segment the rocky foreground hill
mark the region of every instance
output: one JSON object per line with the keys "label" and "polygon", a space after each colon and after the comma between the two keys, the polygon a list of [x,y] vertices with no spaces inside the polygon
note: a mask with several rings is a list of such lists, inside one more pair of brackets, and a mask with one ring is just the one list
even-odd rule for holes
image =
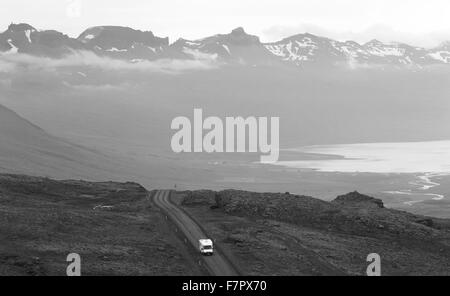
{"label": "rocky foreground hill", "polygon": [[[450,220],[425,217],[385,208],[380,200],[354,192],[328,202],[310,197],[289,194],[257,193],[229,190],[221,192],[201,191],[172,193],[172,201],[179,204],[209,235],[243,275],[365,275],[367,254],[378,253],[382,259],[382,275],[450,275]],[[151,201],[153,193],[136,183],[61,181],[29,176],[0,174],[0,275],[65,275],[67,266],[66,257],[70,252],[82,255],[82,275],[204,275],[208,273],[197,264],[202,258],[195,249],[186,245],[175,227]]]}
{"label": "rocky foreground hill", "polygon": [[56,181],[51,179],[16,175],[0,175],[0,276],[8,275],[17,276],[65,276],[68,264],[66,260],[69,253],[78,253],[81,257],[81,273],[86,276],[95,275],[137,276],[148,275],[201,275],[205,274],[194,260],[196,254],[191,254],[157,208],[152,205],[147,190],[136,183],[116,183],[112,182],[96,183],[81,181]]}
{"label": "rocky foreground hill", "polygon": [[289,194],[257,193],[229,190],[220,192],[203,191],[180,193],[181,202],[189,213],[222,243],[229,254],[246,274],[260,274],[283,275],[298,274],[309,275],[313,274],[324,275],[364,275],[368,264],[366,261],[368,254],[375,253],[381,255],[383,275],[435,275],[450,274],[450,220],[427,217],[385,208],[382,201],[356,192],[341,196],[330,202],[324,201],[310,197]]}

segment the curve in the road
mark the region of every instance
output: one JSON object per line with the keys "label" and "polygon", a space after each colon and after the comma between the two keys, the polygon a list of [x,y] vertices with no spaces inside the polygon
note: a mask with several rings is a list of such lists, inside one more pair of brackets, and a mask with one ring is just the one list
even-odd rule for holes
{"label": "curve in the road", "polygon": [[[156,205],[166,212],[166,213],[183,233],[191,244],[193,245],[195,249],[198,249],[198,243],[199,239],[209,238],[208,236],[197,223],[170,201],[171,190],[159,190],[154,196],[154,201]],[[219,276],[235,276],[239,274],[235,269],[216,248],[213,256],[209,257],[204,257],[203,259],[208,269],[212,275]]]}

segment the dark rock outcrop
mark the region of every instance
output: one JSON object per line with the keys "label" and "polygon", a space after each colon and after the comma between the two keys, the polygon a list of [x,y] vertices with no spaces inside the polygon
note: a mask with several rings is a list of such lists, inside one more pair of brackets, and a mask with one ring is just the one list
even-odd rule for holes
{"label": "dark rock outcrop", "polygon": [[345,195],[338,196],[332,203],[347,207],[358,207],[365,208],[363,207],[372,208],[384,208],[383,200],[377,199],[360,193],[356,191],[355,192],[349,193]]}

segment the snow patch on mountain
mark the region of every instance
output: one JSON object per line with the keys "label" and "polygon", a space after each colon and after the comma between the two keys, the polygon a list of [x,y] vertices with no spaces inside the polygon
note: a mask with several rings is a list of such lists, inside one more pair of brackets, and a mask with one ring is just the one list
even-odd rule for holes
{"label": "snow patch on mountain", "polygon": [[186,47],[184,47],[183,50],[184,53],[191,56],[192,57],[197,60],[217,60],[218,56],[217,54],[211,54],[203,52],[198,49],[194,49]]}
{"label": "snow patch on mountain", "polygon": [[405,50],[397,47],[387,46],[382,46],[380,47],[372,47],[367,50],[371,55],[380,56],[378,57],[395,56],[399,57],[405,55]]}
{"label": "snow patch on mountain", "polygon": [[440,61],[444,63],[450,63],[450,51],[436,51],[438,52],[430,53],[429,52],[428,56],[435,60]]}
{"label": "snow patch on mountain", "polygon": [[186,44],[190,46],[199,46],[202,44],[199,42],[185,41]]}
{"label": "snow patch on mountain", "polygon": [[111,48],[106,50],[108,52],[126,52],[129,50],[125,49],[118,49],[114,47]]}
{"label": "snow patch on mountain", "polygon": [[222,47],[229,53],[227,54],[231,54],[231,52],[228,46],[224,44],[222,44]]}
{"label": "snow patch on mountain", "polygon": [[11,42],[13,42],[12,39],[8,39],[8,41],[7,41],[11,48],[8,52],[5,53],[9,54],[13,54],[18,53],[18,48]]}
{"label": "snow patch on mountain", "polygon": [[268,51],[277,56],[282,58],[285,61],[291,61],[298,62],[310,60],[309,59],[310,56],[314,55],[314,51],[317,47],[313,44],[302,43],[296,42],[297,47],[293,45],[295,44],[291,41],[286,44],[277,44],[265,45],[265,47]]}
{"label": "snow patch on mountain", "polygon": [[25,36],[26,36],[29,43],[32,43],[31,39],[31,35],[32,31],[30,30],[26,30],[25,32]]}
{"label": "snow patch on mountain", "polygon": [[81,38],[79,38],[82,43],[87,43],[95,39],[96,37],[96,35],[92,34],[87,34]]}

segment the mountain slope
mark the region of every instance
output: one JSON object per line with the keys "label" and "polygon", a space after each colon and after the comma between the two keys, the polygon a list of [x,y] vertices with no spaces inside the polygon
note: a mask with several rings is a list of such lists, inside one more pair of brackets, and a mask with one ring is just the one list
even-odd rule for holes
{"label": "mountain slope", "polygon": [[48,176],[53,176],[58,178],[73,177],[83,177],[93,179],[100,179],[116,176],[114,162],[104,155],[70,143],[50,135],[40,128],[21,117],[10,109],[0,105],[0,171],[5,172],[25,173]]}

